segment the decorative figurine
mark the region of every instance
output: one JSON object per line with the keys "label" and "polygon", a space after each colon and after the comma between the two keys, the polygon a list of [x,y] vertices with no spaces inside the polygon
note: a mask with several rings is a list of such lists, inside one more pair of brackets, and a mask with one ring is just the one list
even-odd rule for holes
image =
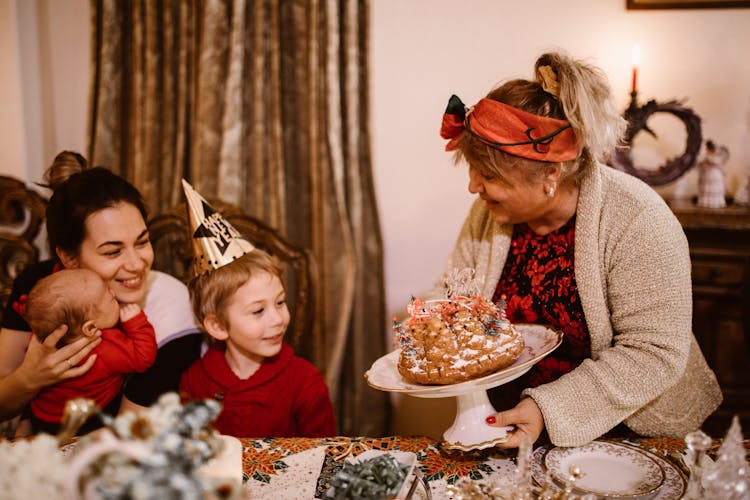
{"label": "decorative figurine", "polygon": [[725,176],[722,166],[726,163],[729,156],[728,150],[725,146],[717,145],[711,140],[707,140],[705,154],[698,164],[699,171],[698,200],[698,206],[706,208],[722,208],[726,206],[725,195],[726,191]]}
{"label": "decorative figurine", "polygon": [[705,490],[703,499],[729,500],[750,500],[750,469],[746,460],[746,453],[743,444],[743,436],[738,416],[734,415],[733,420],[718,452],[716,461],[711,468],[703,473],[702,484]]}

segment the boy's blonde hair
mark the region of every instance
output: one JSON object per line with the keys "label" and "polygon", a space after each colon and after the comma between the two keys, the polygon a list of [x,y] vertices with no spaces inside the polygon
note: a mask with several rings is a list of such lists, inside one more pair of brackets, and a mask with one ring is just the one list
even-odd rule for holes
{"label": "boy's blonde hair", "polygon": [[188,284],[194,315],[201,326],[207,316],[214,315],[222,325],[227,326],[226,308],[237,290],[253,277],[261,273],[266,273],[277,277],[281,280],[281,270],[276,260],[263,250],[257,248],[228,264],[212,271],[196,277]]}
{"label": "boy's blonde hair", "polygon": [[92,311],[93,303],[84,303],[90,297],[87,293],[89,287],[87,281],[94,279],[102,280],[95,272],[85,269],[63,269],[39,280],[31,290],[26,300],[26,311],[24,317],[39,340],[43,342],[51,332],[63,324],[68,325],[68,330],[60,341],[59,345],[67,344],[79,336],[83,326]]}

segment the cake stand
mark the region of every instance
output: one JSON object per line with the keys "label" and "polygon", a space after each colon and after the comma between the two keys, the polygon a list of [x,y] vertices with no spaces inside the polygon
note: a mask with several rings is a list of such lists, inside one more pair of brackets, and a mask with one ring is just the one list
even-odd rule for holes
{"label": "cake stand", "polygon": [[397,367],[400,348],[378,359],[365,374],[366,382],[373,388],[384,391],[408,394],[415,397],[428,398],[457,397],[457,413],[452,426],[443,433],[444,447],[466,451],[491,447],[504,442],[511,427],[493,427],[486,424],[485,417],[497,412],[489,401],[486,390],[510,382],[530,370],[532,366],[559,346],[562,341],[562,332],[556,331],[545,325],[531,324],[517,324],[513,326],[523,335],[525,346],[520,356],[514,363],[503,369],[483,377],[459,383],[446,385],[424,385],[407,382],[399,373]]}

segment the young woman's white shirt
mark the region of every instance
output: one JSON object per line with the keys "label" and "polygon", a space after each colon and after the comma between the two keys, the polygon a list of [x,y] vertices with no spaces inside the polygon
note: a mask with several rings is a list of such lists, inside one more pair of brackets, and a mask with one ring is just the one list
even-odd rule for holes
{"label": "young woman's white shirt", "polygon": [[161,347],[169,341],[186,335],[195,333],[200,330],[193,316],[187,287],[180,281],[172,276],[159,271],[150,270],[148,280],[148,290],[144,310],[156,333],[157,346]]}

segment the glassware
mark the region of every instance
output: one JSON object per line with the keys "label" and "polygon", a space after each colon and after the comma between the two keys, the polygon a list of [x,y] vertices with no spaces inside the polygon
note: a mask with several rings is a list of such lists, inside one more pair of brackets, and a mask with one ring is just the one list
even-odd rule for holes
{"label": "glassware", "polygon": [[704,495],[701,478],[703,473],[704,456],[711,443],[711,438],[703,432],[699,430],[687,434],[685,438],[685,442],[688,448],[686,464],[690,472],[688,482],[684,499],[691,500],[703,499]]}
{"label": "glassware", "polygon": [[737,415],[735,415],[725,438],[718,452],[717,462],[707,470],[703,469],[702,484],[706,499],[739,500],[750,500],[750,478],[742,438],[742,433]]}

